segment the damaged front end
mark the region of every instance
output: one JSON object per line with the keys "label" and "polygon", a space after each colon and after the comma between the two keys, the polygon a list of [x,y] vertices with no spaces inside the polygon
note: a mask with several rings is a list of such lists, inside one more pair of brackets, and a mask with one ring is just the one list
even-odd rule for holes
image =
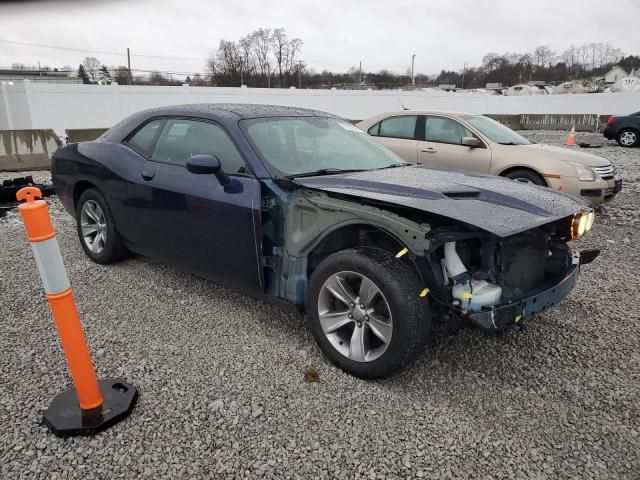
{"label": "damaged front end", "polygon": [[[517,325],[554,306],[569,294],[576,282],[581,262],[581,253],[571,248],[567,243],[573,233],[575,219],[565,219],[502,239],[486,232],[471,232],[449,227],[435,229],[429,233],[430,247],[425,253],[425,272],[433,286],[433,298],[445,312],[445,318],[468,321],[485,330],[502,330],[513,325]],[[598,250],[583,251],[583,263],[589,263],[597,256]],[[592,213],[585,212],[585,218],[592,223]]]}

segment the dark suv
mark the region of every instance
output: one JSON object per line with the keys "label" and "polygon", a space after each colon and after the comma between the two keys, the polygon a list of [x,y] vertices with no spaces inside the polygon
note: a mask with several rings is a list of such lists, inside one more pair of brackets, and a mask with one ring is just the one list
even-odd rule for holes
{"label": "dark suv", "polygon": [[627,147],[637,147],[640,143],[640,111],[624,116],[612,116],[608,119],[608,123],[603,133],[605,137],[610,140],[616,139],[620,146]]}

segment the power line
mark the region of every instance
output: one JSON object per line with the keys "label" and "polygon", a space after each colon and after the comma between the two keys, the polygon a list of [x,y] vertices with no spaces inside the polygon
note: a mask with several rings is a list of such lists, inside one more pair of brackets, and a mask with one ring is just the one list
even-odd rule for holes
{"label": "power line", "polygon": [[[49,45],[33,43],[13,41],[0,39],[0,43],[41,48],[45,48],[69,51],[74,51],[84,53],[92,53],[112,55],[122,56],[126,56],[125,52],[119,52],[100,50],[83,49],[71,47]],[[150,58],[161,58],[179,60],[191,60],[206,61],[208,58],[200,57],[191,57],[173,56],[150,54],[142,54],[136,53],[131,56]]]}
{"label": "power line", "polygon": [[[0,43],[40,48],[44,48],[85,53],[93,53],[126,57],[126,49],[121,52],[102,50],[83,49],[72,47],[48,45],[44,44],[24,42],[0,39]],[[172,56],[153,54],[146,54],[136,53],[133,51],[131,55],[132,57],[155,58],[179,60],[207,61],[209,58],[201,57],[194,57]],[[334,66],[332,67],[349,68],[352,66],[345,63],[328,61],[322,63]],[[381,65],[364,62],[371,68],[391,70],[390,65]]]}

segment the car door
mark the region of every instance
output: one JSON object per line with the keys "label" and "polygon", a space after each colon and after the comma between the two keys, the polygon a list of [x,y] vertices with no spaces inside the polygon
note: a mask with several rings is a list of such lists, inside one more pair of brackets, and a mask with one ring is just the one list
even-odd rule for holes
{"label": "car door", "polygon": [[367,133],[384,145],[405,161],[411,163],[417,163],[418,159],[418,142],[416,139],[416,131],[418,127],[419,116],[400,114],[385,118],[368,129]]}
{"label": "car door", "polygon": [[[145,233],[144,247],[148,255],[178,266],[201,276],[247,291],[262,292],[259,243],[260,207],[260,189],[258,180],[251,175],[239,151],[223,127],[213,122],[182,118],[169,118],[160,133],[150,158],[146,160],[141,173],[141,184],[149,207],[140,211],[139,226]],[[222,169],[232,180],[230,185],[223,187],[214,175],[193,174],[186,169],[186,162],[191,156],[203,154],[218,156]]]}
{"label": "car door", "polygon": [[479,138],[458,121],[448,117],[435,115],[426,115],[424,123],[424,129],[421,133],[418,150],[418,163],[442,169],[462,169],[489,173],[491,165],[491,151],[485,143],[481,141],[481,145],[477,147],[469,147],[461,144],[463,136]]}

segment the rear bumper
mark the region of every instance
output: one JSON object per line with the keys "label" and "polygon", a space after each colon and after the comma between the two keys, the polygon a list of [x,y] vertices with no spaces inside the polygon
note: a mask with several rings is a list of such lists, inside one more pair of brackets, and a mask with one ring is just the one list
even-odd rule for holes
{"label": "rear bumper", "polygon": [[476,312],[469,315],[469,319],[475,324],[484,330],[499,331],[533,317],[537,314],[543,312],[557,304],[569,294],[575,285],[579,273],[580,253],[574,250],[571,254],[572,263],[563,279],[555,285],[547,289],[521,301],[480,312]]}
{"label": "rear bumper", "polygon": [[610,127],[606,127],[603,131],[603,136],[607,139],[611,140],[616,139],[617,135],[617,129],[612,128]]}

